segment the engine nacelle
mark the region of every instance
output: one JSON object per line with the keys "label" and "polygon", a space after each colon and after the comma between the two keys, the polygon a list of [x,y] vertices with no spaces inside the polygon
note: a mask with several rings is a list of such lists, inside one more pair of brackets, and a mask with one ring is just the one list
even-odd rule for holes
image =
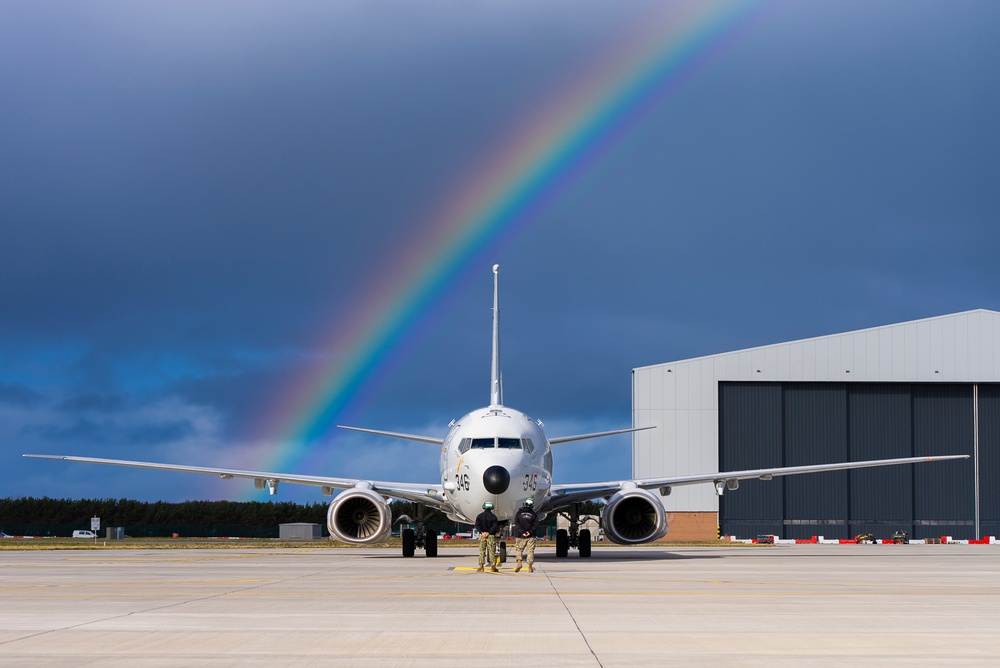
{"label": "engine nacelle", "polygon": [[383,497],[370,489],[354,488],[339,494],[330,504],[327,515],[327,527],[331,535],[341,541],[358,544],[373,544],[384,540],[390,535],[392,519],[389,505]]}
{"label": "engine nacelle", "polygon": [[602,523],[606,537],[613,542],[619,544],[637,544],[653,541],[666,536],[668,529],[664,508],[653,493],[639,488],[631,488],[620,491],[611,497],[602,512]]}

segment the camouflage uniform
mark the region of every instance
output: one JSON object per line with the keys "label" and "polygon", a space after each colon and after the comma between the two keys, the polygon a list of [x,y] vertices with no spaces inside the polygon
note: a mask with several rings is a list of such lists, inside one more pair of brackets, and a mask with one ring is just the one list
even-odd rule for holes
{"label": "camouflage uniform", "polygon": [[479,565],[482,566],[485,564],[493,565],[493,556],[495,548],[495,536],[492,534],[480,533],[479,540]]}
{"label": "camouflage uniform", "polygon": [[498,520],[491,510],[492,505],[485,504],[483,512],[477,516],[474,528],[480,532],[479,541],[479,567],[482,568],[485,563],[489,562],[491,567],[496,568],[493,559],[493,555],[496,535],[499,531],[499,525]]}
{"label": "camouflage uniform", "polygon": [[522,556],[527,550],[527,563],[529,571],[533,571],[534,553],[536,542],[535,536],[538,524],[538,517],[531,505],[531,500],[527,499],[525,504],[516,514],[514,518],[515,546],[515,552],[517,559],[517,565],[514,572],[520,572]]}
{"label": "camouflage uniform", "polygon": [[536,541],[536,537],[533,536],[529,537],[518,537],[515,541],[515,553],[517,557],[519,561],[522,554],[527,553],[526,562],[529,567],[533,566]]}

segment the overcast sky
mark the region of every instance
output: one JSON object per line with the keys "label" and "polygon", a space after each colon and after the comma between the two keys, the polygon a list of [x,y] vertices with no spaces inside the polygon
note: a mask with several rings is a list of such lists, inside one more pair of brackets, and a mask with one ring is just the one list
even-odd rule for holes
{"label": "overcast sky", "polygon": [[[537,118],[605,77],[644,66],[634,46],[693,12],[708,22],[730,15],[676,76],[664,78],[534,205],[484,239],[477,251],[448,255],[456,270],[379,356],[336,419],[365,427],[443,435],[448,421],[488,402],[492,263],[501,264],[505,403],[544,420],[549,436],[630,426],[631,369],[644,365],[980,308],[1000,310],[1000,4],[989,0],[665,3],[661,0],[429,1],[400,3],[343,0],[336,2],[6,3],[0,11],[0,450],[5,472],[0,496],[267,499],[246,482],[21,459],[21,453],[69,454],[244,468],[281,460],[281,438],[258,427],[314,368],[358,353],[337,343],[385,276],[415,282],[443,259],[414,251],[423,242],[446,246],[435,218],[510,147],[520,145]],[[437,478],[437,450],[430,446],[326,430],[305,444],[312,473],[431,483]],[[631,469],[628,437],[561,446],[556,453],[557,483],[629,477]],[[288,485],[278,499],[321,501],[318,491]]]}

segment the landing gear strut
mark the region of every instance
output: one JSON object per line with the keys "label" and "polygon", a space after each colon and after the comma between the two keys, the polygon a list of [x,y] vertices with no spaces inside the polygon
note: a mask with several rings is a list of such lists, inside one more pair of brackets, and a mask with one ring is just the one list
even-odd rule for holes
{"label": "landing gear strut", "polygon": [[402,557],[413,557],[417,548],[424,549],[426,557],[436,557],[438,553],[437,536],[437,531],[429,528],[425,529],[426,507],[420,504],[412,503],[411,512],[416,518],[415,520],[404,514],[397,519],[396,523],[413,523],[417,529],[406,528],[401,531]]}
{"label": "landing gear strut", "polygon": [[556,533],[556,558],[566,558],[570,548],[578,548],[580,557],[586,558],[591,556],[591,532],[587,529],[580,530],[580,503],[572,503],[569,513],[558,513],[563,517],[567,519],[569,523],[568,529],[559,529]]}

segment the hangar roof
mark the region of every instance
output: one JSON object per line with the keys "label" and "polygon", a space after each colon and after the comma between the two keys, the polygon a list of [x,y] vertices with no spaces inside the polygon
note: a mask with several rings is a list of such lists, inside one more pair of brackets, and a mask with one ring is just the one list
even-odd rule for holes
{"label": "hangar roof", "polygon": [[1000,382],[1000,312],[983,309],[969,311],[830,335],[787,342],[636,368],[634,373],[657,369],[665,373],[699,370],[699,376],[707,371],[717,380],[933,382]]}

